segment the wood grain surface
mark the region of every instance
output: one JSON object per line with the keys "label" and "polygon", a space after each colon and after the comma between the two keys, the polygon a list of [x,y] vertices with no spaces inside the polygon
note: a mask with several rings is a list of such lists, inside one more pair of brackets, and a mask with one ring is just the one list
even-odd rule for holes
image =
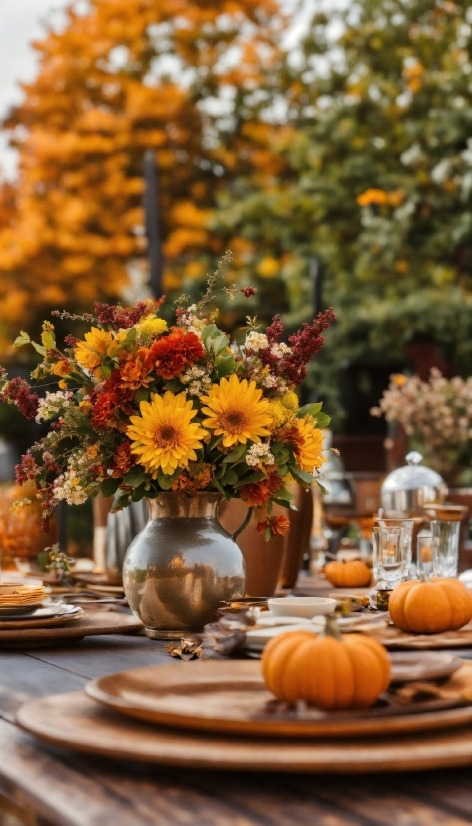
{"label": "wood grain surface", "polygon": [[[289,774],[279,777],[264,773],[211,771],[167,768],[93,757],[43,745],[13,725],[14,712],[24,701],[56,693],[81,690],[88,680],[102,675],[153,664],[169,664],[170,658],[165,653],[165,644],[141,636],[113,636],[88,638],[70,647],[0,652],[0,792],[37,815],[38,823],[56,826],[395,826],[464,826],[472,824],[472,772],[470,768],[389,775],[342,776]],[[461,656],[472,658],[472,651],[461,651]]]}

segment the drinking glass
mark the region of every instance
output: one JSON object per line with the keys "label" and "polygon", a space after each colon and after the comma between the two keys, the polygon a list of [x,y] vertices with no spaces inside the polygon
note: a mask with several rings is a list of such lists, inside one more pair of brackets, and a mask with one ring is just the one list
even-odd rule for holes
{"label": "drinking glass", "polygon": [[401,517],[382,518],[377,519],[379,527],[390,528],[399,527],[403,528],[404,556],[404,563],[402,579],[408,579],[410,568],[412,561],[412,553],[413,531],[415,520]]}
{"label": "drinking glass", "polygon": [[456,577],[458,568],[459,541],[460,521],[446,521],[434,520],[430,522],[433,544],[433,562],[434,574],[439,577]]}
{"label": "drinking glass", "polygon": [[379,562],[378,539],[379,527],[372,527],[372,556],[373,576],[374,584],[380,580]]}
{"label": "drinking glass", "polygon": [[417,571],[420,578],[422,574],[430,577],[434,572],[433,557],[433,541],[431,533],[419,534],[417,540]]}
{"label": "drinking glass", "polygon": [[394,587],[405,578],[405,558],[408,546],[408,539],[405,535],[406,529],[400,525],[396,525],[391,527],[386,527],[379,525],[378,534],[378,566],[380,579],[389,585]]}

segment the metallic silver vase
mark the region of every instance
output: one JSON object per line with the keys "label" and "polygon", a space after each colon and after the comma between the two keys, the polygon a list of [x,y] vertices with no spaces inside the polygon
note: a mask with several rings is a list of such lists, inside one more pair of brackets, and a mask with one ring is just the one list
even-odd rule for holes
{"label": "metallic silver vase", "polygon": [[125,557],[123,568],[123,584],[130,607],[146,626],[149,636],[162,639],[180,638],[182,634],[200,630],[215,617],[219,601],[245,596],[245,566],[242,554],[235,541],[250,519],[252,509],[248,509],[248,514],[240,528],[231,536],[218,522],[218,507],[222,499],[218,493],[200,493],[191,497],[176,492],[161,493],[156,499],[148,500],[149,520],[146,526],[132,542]]}

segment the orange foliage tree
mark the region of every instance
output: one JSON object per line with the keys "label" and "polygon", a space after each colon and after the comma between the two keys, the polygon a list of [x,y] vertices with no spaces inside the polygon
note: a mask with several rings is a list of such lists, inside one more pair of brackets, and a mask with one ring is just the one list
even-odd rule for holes
{"label": "orange foliage tree", "polygon": [[[255,177],[261,184],[280,172],[284,162],[275,149],[279,127],[265,116],[272,103],[270,77],[279,72],[281,57],[280,38],[286,22],[274,0],[122,0],[89,0],[85,7],[70,3],[62,29],[49,28],[43,40],[33,45],[40,55],[37,79],[24,86],[24,99],[4,123],[19,154],[19,177],[13,186],[4,184],[0,192],[0,298],[2,302],[0,337],[5,343],[17,327],[30,328],[51,308],[88,309],[94,300],[114,299],[129,282],[130,266],[144,258],[142,199],[144,151],[154,148],[160,173],[162,229],[166,264],[164,290],[173,290],[185,279],[200,278],[205,272],[207,260],[220,253],[227,239],[211,232],[211,216],[219,193],[239,177]],[[245,254],[245,243],[236,243],[236,256]]]}

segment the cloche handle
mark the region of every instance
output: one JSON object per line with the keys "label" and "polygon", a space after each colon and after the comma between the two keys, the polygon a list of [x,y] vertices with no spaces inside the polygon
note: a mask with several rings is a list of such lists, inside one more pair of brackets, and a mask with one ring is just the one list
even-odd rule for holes
{"label": "cloche handle", "polygon": [[417,451],[410,451],[406,456],[406,461],[408,465],[418,465],[423,459],[423,458],[422,454]]}

